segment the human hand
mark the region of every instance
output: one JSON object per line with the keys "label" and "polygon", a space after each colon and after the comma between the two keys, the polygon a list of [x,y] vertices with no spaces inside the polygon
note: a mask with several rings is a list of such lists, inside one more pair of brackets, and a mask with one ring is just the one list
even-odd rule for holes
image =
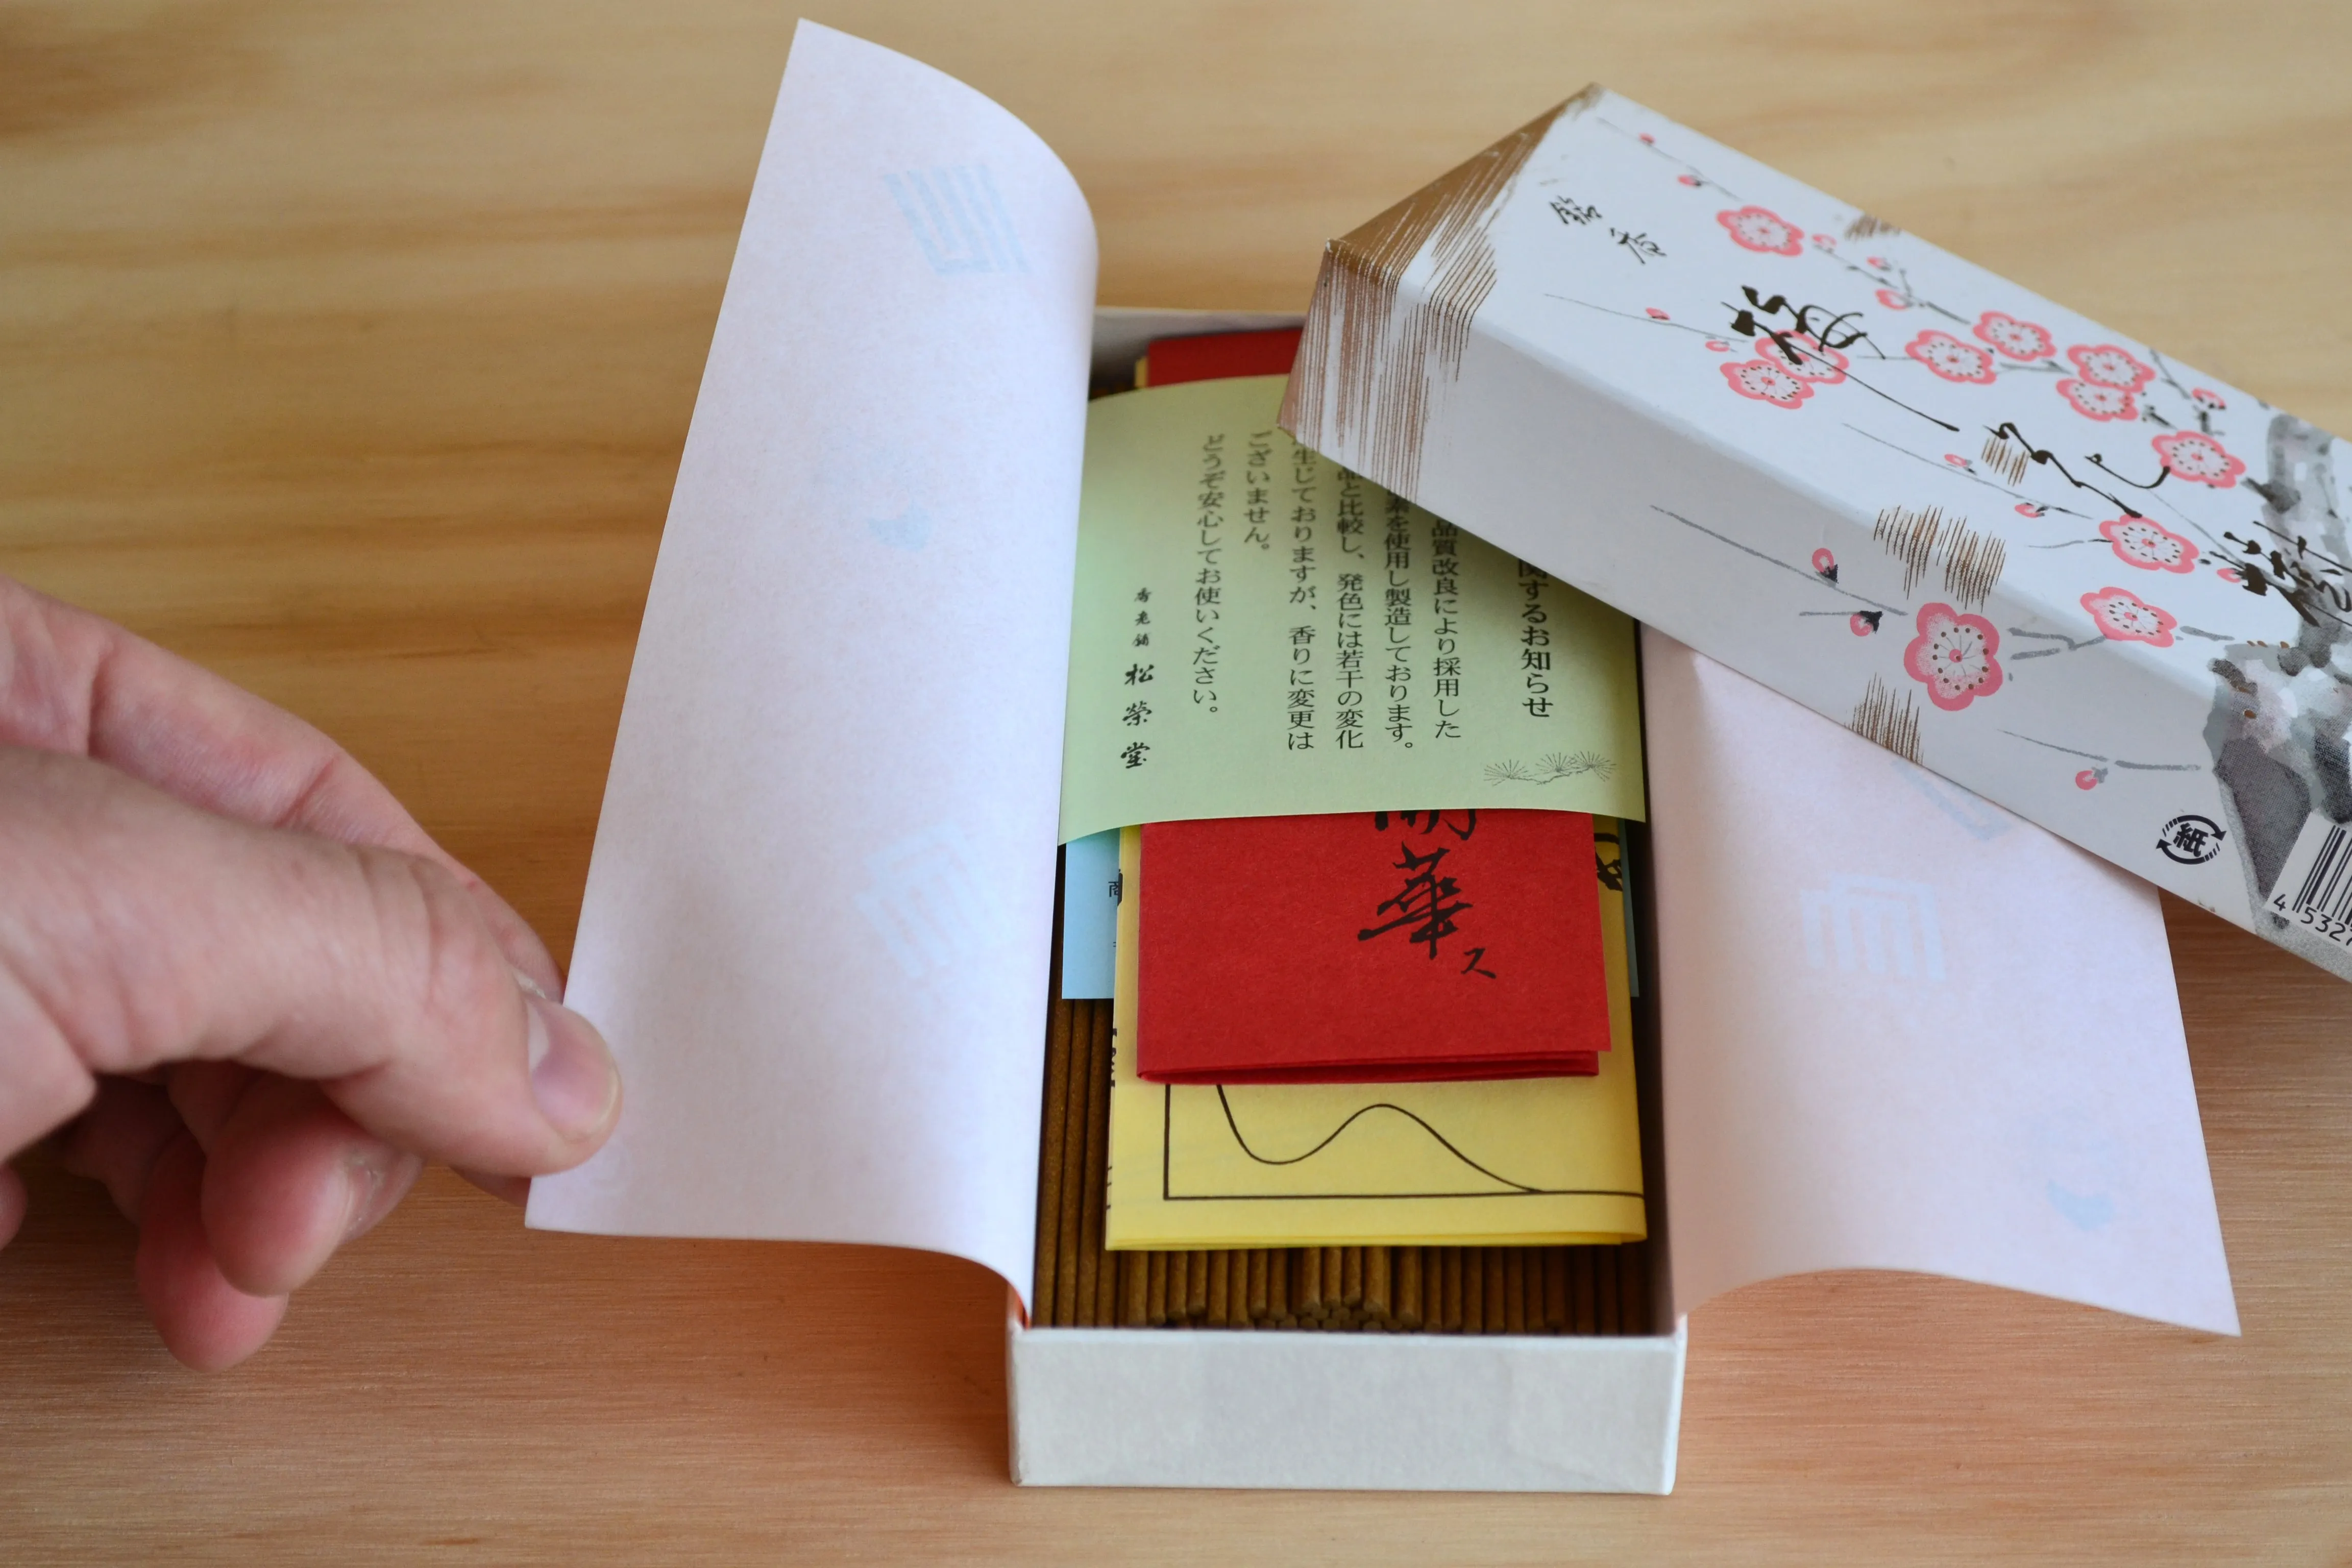
{"label": "human hand", "polygon": [[[135,1269],[142,1297],[172,1353],[198,1369],[234,1365],[268,1341],[295,1289],[392,1210],[432,1157],[518,1199],[530,1176],[575,1166],[601,1144],[619,1113],[619,1081],[594,1027],[555,1002],[562,983],[545,949],[514,911],[428,837],[378,781],[310,725],[124,631],[0,577],[0,1162],[77,1116],[58,1142],[66,1168],[100,1181],[140,1231]],[[26,1201],[21,1179],[0,1163],[0,1244],[15,1232]]]}

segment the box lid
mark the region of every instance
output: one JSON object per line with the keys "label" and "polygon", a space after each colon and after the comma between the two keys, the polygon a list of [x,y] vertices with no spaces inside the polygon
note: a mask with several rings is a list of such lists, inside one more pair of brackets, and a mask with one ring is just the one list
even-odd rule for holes
{"label": "box lid", "polygon": [[2352,557],[2329,434],[1596,87],[1518,131],[1328,248],[1284,422],[1304,443],[1741,671],[2189,900],[2352,978],[2351,657],[2336,658],[2352,626]]}

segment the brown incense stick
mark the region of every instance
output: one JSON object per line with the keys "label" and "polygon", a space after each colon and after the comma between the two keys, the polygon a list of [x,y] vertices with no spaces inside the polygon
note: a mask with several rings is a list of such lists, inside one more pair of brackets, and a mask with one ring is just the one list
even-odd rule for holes
{"label": "brown incense stick", "polygon": [[1572,1319],[1571,1332],[1587,1336],[1597,1331],[1598,1316],[1594,1297],[1595,1281],[1592,1257],[1594,1247],[1578,1247],[1570,1249],[1570,1268]]}
{"label": "brown incense stick", "polygon": [[1485,1269],[1485,1248],[1465,1247],[1462,1250],[1462,1309],[1461,1331],[1468,1335],[1486,1332]]}
{"label": "brown incense stick", "polygon": [[1056,1289],[1055,1322],[1068,1327],[1078,1322],[1079,1253],[1086,1210],[1086,1165],[1090,1120],[1090,1063],[1093,1004],[1084,1001],[1063,1004],[1069,1010],[1068,1073],[1065,1121],[1063,1180],[1059,1183],[1061,1200]]}
{"label": "brown incense stick", "polygon": [[1567,1331],[1571,1325],[1569,1294],[1567,1249],[1559,1246],[1543,1248],[1542,1321],[1547,1332],[1557,1333]]}
{"label": "brown incense stick", "polygon": [[1118,1254],[1122,1327],[1141,1328],[1150,1325],[1149,1283],[1150,1260],[1147,1255],[1134,1252]]}
{"label": "brown incense stick", "polygon": [[1597,1312],[1596,1332],[1605,1336],[1619,1333],[1621,1305],[1619,1269],[1619,1247],[1595,1247],[1595,1295]]}
{"label": "brown incense stick", "polygon": [[1528,1331],[1525,1309],[1527,1249],[1522,1247],[1496,1248],[1501,1255],[1503,1307],[1501,1331],[1520,1336]]}
{"label": "brown incense stick", "polygon": [[1048,1006],[1044,1093],[1041,1112],[1041,1163],[1033,1300],[1039,1321],[1055,1323],[1060,1233],[1061,1189],[1065,1163],[1066,1101],[1069,1078],[1070,1008],[1056,996]]}
{"label": "brown incense stick", "polygon": [[1365,1318],[1370,1322],[1386,1328],[1392,1322],[1391,1279],[1392,1249],[1383,1246],[1370,1246],[1363,1248],[1362,1301]]}
{"label": "brown incense stick", "polygon": [[1074,1323],[1099,1326],[1100,1290],[1098,1276],[1102,1257],[1106,1162],[1105,1140],[1109,1072],[1108,1026],[1100,1003],[1085,1004],[1087,1109],[1083,1136],[1082,1205],[1080,1215]]}
{"label": "brown incense stick", "polygon": [[1108,1246],[1109,1093],[1115,1068],[1113,1058],[1116,1043],[1111,1005],[1097,1002],[1097,1028],[1099,1032],[1099,1056],[1096,1065],[1096,1102],[1092,1112],[1097,1121],[1091,1143],[1100,1152],[1094,1156],[1099,1169],[1101,1194],[1097,1199],[1101,1252],[1097,1261],[1097,1323],[1106,1326],[1118,1322],[1121,1314],[1120,1289],[1121,1276]]}
{"label": "brown incense stick", "polygon": [[1297,1309],[1302,1317],[1319,1324],[1327,1315],[1322,1281],[1323,1250],[1318,1247],[1296,1249],[1297,1280],[1295,1290]]}
{"label": "brown incense stick", "polygon": [[1146,1254],[1146,1297],[1145,1318],[1148,1327],[1163,1327],[1169,1322],[1167,1283],[1169,1256],[1163,1252],[1155,1251]]}
{"label": "brown incense stick", "polygon": [[1208,1310],[1208,1255],[1201,1250],[1185,1253],[1186,1287],[1185,1291],[1185,1315],[1191,1324],[1198,1326],[1205,1317]]}
{"label": "brown incense stick", "polygon": [[1442,1313],[1439,1325],[1444,1332],[1457,1333],[1464,1331],[1465,1320],[1463,1249],[1458,1247],[1439,1248],[1442,1260]]}
{"label": "brown incense stick", "polygon": [[1621,1331],[1627,1334],[1648,1334],[1655,1331],[1651,1307],[1648,1246],[1646,1242],[1628,1243],[1621,1249],[1621,1292],[1623,1303],[1621,1312]]}
{"label": "brown incense stick", "polygon": [[1230,1254],[1221,1249],[1208,1254],[1205,1311],[1205,1326],[1222,1329],[1228,1324]]}
{"label": "brown incense stick", "polygon": [[1505,1331],[1507,1309],[1505,1295],[1506,1279],[1503,1248],[1484,1248],[1486,1331],[1490,1334],[1499,1334]]}
{"label": "brown incense stick", "polygon": [[1423,1325],[1423,1261],[1424,1249],[1417,1247],[1395,1248],[1393,1266],[1394,1317],[1398,1329],[1408,1331],[1420,1331]]}

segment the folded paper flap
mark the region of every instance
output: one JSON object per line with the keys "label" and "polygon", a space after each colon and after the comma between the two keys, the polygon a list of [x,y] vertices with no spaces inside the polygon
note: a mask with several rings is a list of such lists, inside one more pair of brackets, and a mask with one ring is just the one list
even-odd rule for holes
{"label": "folded paper flap", "polygon": [[1659,634],[1644,637],[1644,681],[1654,776],[1652,836],[1659,921],[1665,1144],[1676,1311],[1759,1278],[1841,1267],[1916,1269],[2033,1291],[2220,1332],[2238,1327],[2161,917],[2154,892],[2046,833],[1885,752]]}
{"label": "folded paper flap", "polygon": [[2352,685],[2329,672],[2330,653],[2352,630],[2344,489],[2327,434],[1615,96],[1588,91],[1549,121],[1533,149],[1485,154],[1433,188],[1479,195],[1396,258],[1385,218],[1334,244],[1318,289],[1287,414],[1302,440],[1655,626],[2201,905],[2350,975],[2352,878],[2300,884],[2352,802],[2325,762],[2352,720]]}
{"label": "folded paper flap", "polygon": [[779,98],[693,419],[636,652],[579,930],[570,999],[604,1027],[621,1061],[629,1101],[611,1146],[579,1172],[536,1184],[532,1224],[587,1230],[838,1239],[924,1247],[975,1258],[1025,1289],[1031,1274],[1041,1036],[1052,912],[1056,795],[1096,251],[1084,198],[1052,153],[1005,111],[926,66],[803,22]]}

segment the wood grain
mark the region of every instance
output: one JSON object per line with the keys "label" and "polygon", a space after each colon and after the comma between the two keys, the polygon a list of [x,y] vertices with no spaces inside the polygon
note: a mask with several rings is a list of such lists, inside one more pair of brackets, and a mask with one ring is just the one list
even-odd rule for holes
{"label": "wood grain", "polygon": [[[910,1253],[541,1237],[445,1174],[324,1275],[261,1359],[220,1378],[180,1372],[143,1327],[129,1286],[129,1236],[95,1191],[34,1163],[35,1213],[0,1268],[0,1538],[15,1560],[660,1562],[948,1557],[971,1561],[1884,1561],[2341,1562],[2352,1548],[2352,989],[2179,905],[2168,907],[2245,1338],[2226,1342],[1938,1279],[1848,1274],[1752,1287],[1695,1315],[1679,1491],[1671,1500],[1024,1493],[1005,1483],[1000,1286],[972,1267]],[[743,2],[293,4],[288,0],[0,5],[0,568],[106,613],[302,712],[343,740],[564,951],[664,506],[792,22],[790,8]],[[913,53],[995,95],[1064,153],[1095,203],[1107,302],[1299,308],[1321,243],[1594,79],[2333,428],[2352,428],[2352,15],[2315,4],[1400,4],[902,0],[814,5],[819,17]]]}

